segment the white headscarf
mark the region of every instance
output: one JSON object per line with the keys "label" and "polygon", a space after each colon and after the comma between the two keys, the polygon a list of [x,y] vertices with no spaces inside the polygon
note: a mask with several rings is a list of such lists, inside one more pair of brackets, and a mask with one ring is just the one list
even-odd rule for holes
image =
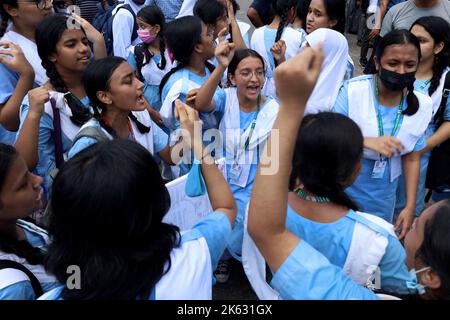
{"label": "white headscarf", "polygon": [[310,47],[316,47],[321,41],[323,46],[324,60],[318,81],[307,103],[305,114],[317,113],[323,111],[330,111],[333,107],[338,94],[343,82],[346,71],[348,54],[349,51],[347,39],[340,33],[334,30],[326,28],[320,28],[306,36],[306,41]]}
{"label": "white headscarf", "polygon": [[146,2],[145,1],[143,5],[139,5],[135,3],[131,0],[124,0],[124,4],[126,4],[130,5],[130,6],[136,15],[137,13],[137,12],[145,6],[147,1]]}

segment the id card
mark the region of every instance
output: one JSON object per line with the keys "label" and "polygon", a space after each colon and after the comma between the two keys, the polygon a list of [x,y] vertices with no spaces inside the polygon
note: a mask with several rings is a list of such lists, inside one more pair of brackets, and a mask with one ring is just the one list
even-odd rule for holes
{"label": "id card", "polygon": [[375,162],[371,177],[375,179],[382,179],[384,175],[385,169],[386,171],[387,161],[383,160],[377,160]]}
{"label": "id card", "polygon": [[232,182],[238,182],[239,180],[239,178],[242,172],[242,168],[238,163],[234,162],[231,166],[229,175]]}

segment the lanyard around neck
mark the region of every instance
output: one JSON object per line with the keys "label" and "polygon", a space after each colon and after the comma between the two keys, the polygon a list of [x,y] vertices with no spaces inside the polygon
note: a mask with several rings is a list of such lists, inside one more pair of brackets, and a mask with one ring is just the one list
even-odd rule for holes
{"label": "lanyard around neck", "polygon": [[[134,141],[136,141],[136,140],[133,129],[131,123],[130,119],[128,117],[127,121],[127,125],[131,135]],[[101,116],[105,124],[111,128],[112,128],[111,124],[107,118],[102,114]]]}
{"label": "lanyard around neck", "polygon": [[260,109],[261,95],[258,96],[257,105],[257,111],[255,116],[251,124],[250,132],[249,135],[246,140],[244,146],[244,151],[247,151],[249,146],[250,140],[253,134],[256,124],[257,117],[259,113]]}
{"label": "lanyard around neck", "polygon": [[[383,121],[381,113],[379,100],[380,94],[378,84],[379,78],[377,74],[375,81],[375,91],[377,106],[377,111],[378,129],[379,135],[380,137],[384,136],[384,130]],[[398,131],[403,114],[402,115],[404,99],[402,94],[401,100],[396,116],[393,129],[392,128],[391,136],[395,136]]]}

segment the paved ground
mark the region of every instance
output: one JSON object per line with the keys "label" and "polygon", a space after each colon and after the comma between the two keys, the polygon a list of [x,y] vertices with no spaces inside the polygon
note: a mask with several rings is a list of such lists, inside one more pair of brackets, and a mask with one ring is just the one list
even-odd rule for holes
{"label": "paved ground", "polygon": [[[257,299],[257,298],[247,280],[241,264],[236,261],[232,262],[232,272],[229,281],[225,284],[216,284],[213,289],[213,299],[226,300],[234,299],[245,300]],[[350,34],[346,35],[348,40],[350,54],[355,64],[356,71],[356,75],[362,74],[362,70],[358,63],[360,49],[356,44],[356,35]],[[238,19],[250,23],[246,15],[247,10],[251,1],[247,0],[238,0],[239,3],[242,9],[238,13]]]}

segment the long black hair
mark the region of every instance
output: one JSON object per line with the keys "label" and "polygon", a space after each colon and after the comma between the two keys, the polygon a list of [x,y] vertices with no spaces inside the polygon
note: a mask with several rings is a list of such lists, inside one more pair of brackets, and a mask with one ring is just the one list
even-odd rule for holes
{"label": "long black hair", "polygon": [[337,23],[332,29],[341,33],[344,34],[345,30],[345,9],[346,7],[345,0],[323,0],[324,3],[327,15],[328,15],[329,19],[338,21],[337,22]]}
{"label": "long black hair", "polygon": [[171,267],[170,252],[179,245],[180,236],[178,227],[161,222],[170,207],[170,197],[153,157],[145,148],[134,142],[126,140],[99,143],[82,151],[66,163],[59,172],[52,186],[51,213],[49,219],[49,233],[52,238],[45,267],[62,283],[66,283],[68,278],[67,267],[76,264],[82,271],[82,285],[80,290],[65,288],[62,292],[62,298],[66,300],[98,300],[103,299],[134,300],[138,297],[146,300],[156,284]]}
{"label": "long black hair", "polygon": [[[3,234],[0,231],[0,250],[6,253],[10,253],[27,260],[27,262],[33,265],[42,264],[44,260],[44,256],[41,251],[37,248],[32,247],[28,241],[24,240],[20,241],[13,237],[9,235]],[[0,194],[1,192],[7,175],[10,170],[13,163],[17,158],[19,156],[15,148],[12,146],[0,143]]]}
{"label": "long black hair", "polygon": [[15,8],[19,7],[18,6],[17,0],[3,0],[1,4],[0,5],[0,21],[1,19],[0,28],[0,38],[4,36],[5,33],[9,23],[11,17],[6,11],[4,7],[4,5],[10,5],[14,7]]}
{"label": "long black hair", "polygon": [[280,17],[280,22],[277,31],[275,39],[275,42],[279,41],[281,38],[283,31],[289,21],[287,21],[289,10],[297,7],[297,1],[295,0],[277,0],[272,2],[272,10],[275,15]]}
{"label": "long black hair", "polygon": [[[42,61],[42,65],[45,70],[51,84],[56,91],[64,93],[69,92],[69,90],[58,72],[54,63],[48,59],[50,55],[56,52],[56,47],[63,34],[68,28],[67,17],[60,15],[52,15],[52,16],[45,18],[38,26],[35,31],[35,38],[39,56]],[[72,113],[71,120],[76,126],[81,126],[91,118],[89,108],[84,107],[78,99],[71,94],[66,95],[68,105]],[[83,32],[85,31],[81,28]]]}
{"label": "long black hair", "polygon": [[293,192],[298,178],[307,190],[318,196],[329,198],[332,202],[354,210],[358,209],[357,205],[344,191],[358,164],[361,159],[363,151],[363,137],[361,131],[355,122],[349,118],[336,113],[324,112],[304,117],[300,128],[293,157],[289,188]]}
{"label": "long black hair", "polygon": [[433,38],[435,45],[436,45],[442,42],[444,43],[444,48],[439,54],[435,55],[435,60],[433,66],[433,77],[432,77],[429,89],[429,94],[430,96],[436,91],[439,86],[441,77],[446,68],[450,66],[450,24],[444,19],[440,17],[432,16],[420,18],[413,23],[410,30],[416,25],[422,26],[431,36]]}
{"label": "long black hair", "polygon": [[[414,45],[417,49],[418,55],[418,59],[420,62],[421,54],[420,43],[416,36],[413,35],[410,31],[402,29],[394,29],[384,36],[380,41],[376,49],[374,55],[377,59],[381,68],[381,59],[383,55],[386,48],[392,45],[397,45],[410,44]],[[407,97],[407,108],[403,112],[403,114],[410,116],[415,114],[419,108],[419,102],[417,97],[414,93],[414,82],[411,82],[407,88],[408,92]],[[374,74],[378,73],[375,64],[373,64],[370,71]]]}
{"label": "long black hair", "polygon": [[[152,5],[150,6],[145,6],[137,13],[137,17],[141,19],[146,23],[152,25],[160,25],[160,30],[158,34],[159,38],[159,44],[161,55],[161,61],[158,65],[159,70],[164,70],[167,63],[165,55],[166,47],[164,35],[165,27],[165,17],[161,9],[156,5]],[[146,63],[148,63],[153,56],[152,55],[147,59]],[[147,50],[149,45],[144,43],[143,45]]]}
{"label": "long black hair", "polygon": [[306,22],[308,11],[309,5],[311,1],[312,0],[297,0],[297,14],[296,12],[297,17],[301,20],[303,24],[303,28],[306,28]]}
{"label": "long black hair", "polygon": [[[164,86],[170,77],[176,72],[188,66],[190,62],[192,54],[196,45],[201,41],[202,26],[202,22],[200,18],[195,16],[186,16],[174,20],[167,24],[165,36],[167,45],[174,58],[177,62],[177,65],[166,74],[161,81],[159,88],[159,93],[161,97]],[[214,69],[214,66],[206,60],[205,65],[211,73]]]}
{"label": "long black hair", "polygon": [[[114,129],[103,120],[102,113],[105,111],[106,107],[97,97],[97,92],[102,91],[108,91],[109,89],[111,76],[118,67],[123,63],[127,63],[126,60],[120,57],[113,56],[97,60],[89,64],[82,76],[82,82],[87,95],[94,110],[94,117],[107,132],[112,136],[116,138],[117,134]],[[149,132],[150,128],[139,122],[131,111],[128,116],[136,125],[139,131],[144,134]]]}
{"label": "long black hair", "polygon": [[441,287],[439,291],[440,299],[450,299],[450,243],[449,239],[450,221],[450,200],[447,199],[443,201],[440,207],[436,211],[434,215],[425,225],[423,242],[417,252],[415,258],[420,260],[423,264],[432,268],[432,270],[438,274],[441,281]]}

